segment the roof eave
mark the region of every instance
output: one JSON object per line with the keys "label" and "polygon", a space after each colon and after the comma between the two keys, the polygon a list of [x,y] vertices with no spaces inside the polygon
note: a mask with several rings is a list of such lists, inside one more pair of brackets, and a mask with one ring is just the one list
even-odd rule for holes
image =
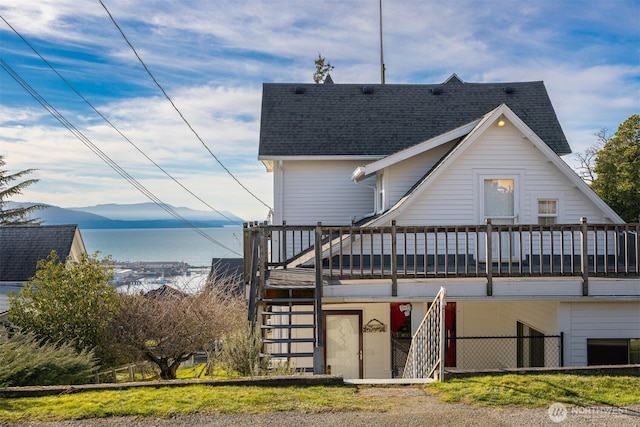
{"label": "roof eave", "polygon": [[358,182],[369,177],[378,171],[425,152],[462,137],[466,135],[470,132],[477,126],[481,119],[478,119],[442,134],[424,141],[406,149],[390,155],[366,165],[358,167],[352,174],[352,180]]}

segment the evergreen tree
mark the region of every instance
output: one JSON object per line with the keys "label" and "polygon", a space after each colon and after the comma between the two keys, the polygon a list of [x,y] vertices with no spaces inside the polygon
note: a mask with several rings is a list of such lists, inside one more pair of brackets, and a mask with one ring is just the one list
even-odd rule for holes
{"label": "evergreen tree", "polygon": [[614,135],[608,139],[597,155],[594,170],[597,176],[591,185],[595,192],[606,202],[627,222],[640,222],[640,115],[636,114],[630,117],[621,124]]}
{"label": "evergreen tree", "polygon": [[[21,225],[32,224],[36,225],[40,223],[37,218],[27,218],[28,214],[34,211],[44,208],[44,205],[35,205],[27,207],[22,207],[8,208],[9,197],[21,194],[23,189],[37,182],[37,179],[30,179],[11,185],[13,181],[20,179],[23,176],[34,172],[34,168],[11,174],[6,170],[0,169],[0,222],[0,226],[7,225]],[[6,164],[2,155],[0,155],[0,168]]]}
{"label": "evergreen tree", "polygon": [[316,69],[313,76],[314,83],[318,84],[323,83],[329,76],[329,72],[335,68],[328,62],[329,61],[325,62],[325,58],[319,53],[318,58],[314,61]]}

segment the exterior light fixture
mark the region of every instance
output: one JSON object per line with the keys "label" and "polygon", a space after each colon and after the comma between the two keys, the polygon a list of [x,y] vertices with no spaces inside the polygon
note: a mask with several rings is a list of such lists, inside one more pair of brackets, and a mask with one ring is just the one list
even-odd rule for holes
{"label": "exterior light fixture", "polygon": [[500,119],[497,123],[498,127],[504,127],[506,123],[504,119]]}

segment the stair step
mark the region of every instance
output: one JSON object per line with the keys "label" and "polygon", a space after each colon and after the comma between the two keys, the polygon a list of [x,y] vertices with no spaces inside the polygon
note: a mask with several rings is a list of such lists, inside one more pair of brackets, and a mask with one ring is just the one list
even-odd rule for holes
{"label": "stair step", "polygon": [[296,353],[261,353],[260,357],[282,358],[308,357],[313,357],[314,353],[312,352],[300,352]]}
{"label": "stair step", "polygon": [[313,343],[315,342],[315,338],[283,338],[279,339],[265,339],[262,341],[266,344],[269,343],[273,344],[280,343]]}
{"label": "stair step", "polygon": [[287,316],[300,315],[315,315],[315,311],[278,311],[274,312],[262,311],[261,315],[268,316],[283,315]]}
{"label": "stair step", "polygon": [[[295,371],[297,373],[314,373],[314,368],[312,367],[295,367]],[[273,368],[269,368],[270,372],[274,372],[276,370]],[[294,368],[294,367],[291,367],[292,371]]]}
{"label": "stair step", "polygon": [[277,325],[261,325],[261,328],[269,330],[270,329],[308,329],[315,328],[315,324],[302,324],[284,325],[281,324]]}
{"label": "stair step", "polygon": [[294,303],[301,304],[306,303],[308,304],[315,303],[315,298],[266,298],[261,300],[261,302],[274,304],[285,303]]}

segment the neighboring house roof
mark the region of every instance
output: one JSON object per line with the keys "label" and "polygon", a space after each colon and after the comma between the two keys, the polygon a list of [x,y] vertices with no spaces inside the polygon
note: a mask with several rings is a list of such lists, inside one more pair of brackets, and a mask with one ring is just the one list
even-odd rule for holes
{"label": "neighboring house roof", "polygon": [[[448,167],[476,140],[491,126],[503,116],[514,124],[526,137],[532,143],[546,156],[548,160],[558,168],[577,189],[581,191],[612,220],[617,223],[625,223],[618,214],[610,207],[558,156],[545,144],[543,140],[530,129],[507,105],[503,104],[487,114],[480,120],[476,122],[474,128],[460,141],[432,168],[396,203],[385,212],[359,221],[359,225],[373,226],[386,223],[395,218],[421,194]],[[390,164],[399,162],[407,158],[401,152],[382,160],[387,160]],[[424,151],[432,148],[432,144],[428,141],[422,145]],[[359,170],[369,170],[369,165],[358,168],[354,174]],[[438,141],[437,136],[433,141]]]}
{"label": "neighboring house roof", "polygon": [[352,84],[264,84],[259,153],[260,161],[305,156],[381,158],[413,146],[478,120],[501,104],[505,104],[558,155],[569,154],[571,150],[559,123],[543,82],[487,83],[464,83],[455,75],[444,84],[421,85],[397,84],[372,85]]}
{"label": "neighboring house roof", "polygon": [[145,293],[144,296],[149,299],[157,299],[155,300],[173,298],[180,299],[184,298],[188,296],[188,294],[182,291],[167,285],[163,285],[158,288],[153,289]]}
{"label": "neighboring house roof", "polygon": [[222,286],[227,291],[240,294],[244,287],[243,277],[244,275],[244,258],[212,258],[212,266],[208,276],[208,283],[212,286]]}
{"label": "neighboring house roof", "polygon": [[212,264],[209,276],[211,278],[217,277],[232,278],[240,277],[241,278],[244,272],[244,258],[212,258]]}
{"label": "neighboring house roof", "polygon": [[37,262],[42,259],[46,259],[52,250],[56,251],[61,260],[72,254],[74,240],[79,244],[82,252],[86,252],[77,225],[64,225],[44,226],[33,225],[29,226],[0,226],[0,282],[26,282],[35,275]]}

